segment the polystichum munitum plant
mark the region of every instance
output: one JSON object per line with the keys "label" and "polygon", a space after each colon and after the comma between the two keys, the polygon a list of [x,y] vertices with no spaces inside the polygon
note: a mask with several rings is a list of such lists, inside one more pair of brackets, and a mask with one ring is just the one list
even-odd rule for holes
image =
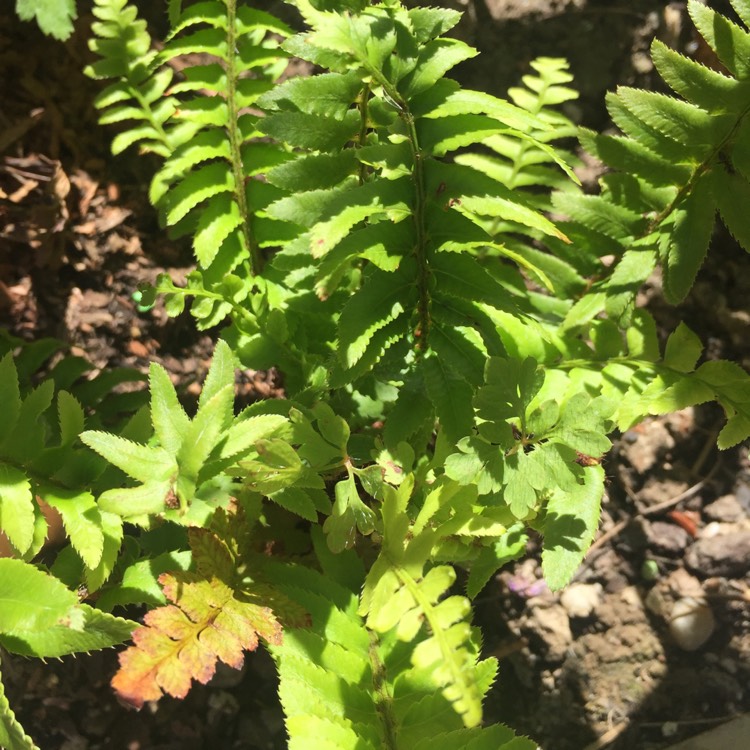
{"label": "polystichum munitum plant", "polygon": [[[151,365],[148,404],[110,428],[74,396],[75,378],[29,387],[9,352],[0,364],[1,399],[10,414],[0,429],[0,522],[19,559],[0,560],[0,596],[15,597],[20,580],[49,592],[50,609],[2,607],[0,643],[10,651],[46,657],[131,641],[112,685],[135,706],[210,680],[218,660],[235,667],[263,640],[277,663],[290,748],[534,748],[504,726],[482,724],[482,700],[496,676],[497,661],[481,656],[481,636],[471,624],[472,601],[501,565],[522,555],[530,531],[542,537],[542,572],[553,590],[568,583],[596,534],[610,434],[655,415],[713,400],[726,412],[718,447],[730,448],[750,436],[750,377],[734,362],[703,359],[699,337],[682,323],[660,347],[653,318],[636,304],[638,291],[658,266],[668,302],[685,298],[708,250],[717,214],[742,247],[750,249],[745,209],[750,199],[750,1],[731,0],[741,25],[692,0],[688,8],[697,28],[724,67],[721,73],[654,42],[653,62],[675,96],[623,87],[606,100],[620,136],[576,129],[558,106],[576,96],[564,61],[541,57],[507,100],[463,88],[446,74],[476,50],[446,35],[460,18],[454,10],[383,3],[294,0],[306,29],[296,34],[273,16],[235,0],[168,4],[171,32],[158,48],[126,0],[96,0],[91,47],[98,57],[86,73],[107,83],[97,100],[103,124],[118,126],[112,150],[140,149],[161,159],[149,195],[167,231],[191,240],[196,264],[184,287],[163,276],[136,292],[144,311],[161,296],[171,316],[188,307],[199,328],[215,331],[220,339],[195,414],[189,416],[164,369]],[[286,398],[258,402],[234,414],[235,367],[280,370]],[[37,498],[59,511],[69,540],[47,572],[34,563],[46,526]],[[577,186],[571,137],[608,166],[595,196]],[[32,747],[4,702],[1,745]],[[109,614],[122,604],[147,606],[140,626]],[[282,74],[293,56],[320,72],[283,79]],[[96,606],[78,602],[74,592],[83,584]]]}

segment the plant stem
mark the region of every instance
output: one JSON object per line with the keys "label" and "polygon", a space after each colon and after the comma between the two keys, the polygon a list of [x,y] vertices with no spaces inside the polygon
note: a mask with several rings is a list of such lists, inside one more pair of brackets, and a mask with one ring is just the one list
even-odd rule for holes
{"label": "plant stem", "polygon": [[260,249],[250,229],[250,219],[245,186],[245,177],[241,154],[242,138],[239,128],[239,108],[237,102],[237,72],[235,60],[236,48],[236,0],[226,0],[227,12],[227,57],[225,63],[225,70],[227,78],[227,99],[228,115],[227,132],[230,143],[230,154],[233,173],[235,198],[242,218],[241,231],[250,256],[252,274],[257,275],[262,271],[263,260]]}
{"label": "plant stem", "polygon": [[414,252],[417,262],[418,314],[418,327],[416,333],[419,338],[417,347],[418,351],[424,353],[429,349],[430,316],[429,269],[427,257],[427,239],[425,209],[426,200],[425,195],[424,155],[419,146],[414,118],[411,112],[406,107],[401,114],[403,120],[406,125],[414,164],[413,179],[415,195],[413,218],[415,227],[416,237]]}
{"label": "plant stem", "polygon": [[[360,129],[357,144],[358,148],[362,148],[365,144],[368,128],[368,103],[370,92],[370,85],[366,85],[360,93],[357,105],[360,115]],[[360,185],[364,184],[366,180],[368,168],[364,162],[360,162],[358,180]]]}
{"label": "plant stem", "polygon": [[702,162],[694,169],[686,183],[680,188],[671,203],[651,220],[644,235],[646,236],[656,230],[660,224],[668,217],[691,192],[698,180],[705,174],[711,171],[712,165],[719,160],[724,149],[730,143],[746,117],[750,113],[750,109],[746,109],[737,119],[730,131]]}
{"label": "plant stem", "polygon": [[412,176],[414,188],[414,197],[413,220],[415,228],[416,240],[414,247],[414,255],[417,262],[417,287],[418,291],[417,324],[414,335],[418,339],[417,350],[421,354],[428,351],[431,319],[430,315],[431,301],[429,289],[429,266],[427,257],[426,198],[424,164],[424,154],[420,147],[414,117],[406,101],[397,90],[380,72],[372,70],[383,89],[387,100],[397,108],[400,118],[405,125],[414,166]]}
{"label": "plant stem", "polygon": [[385,666],[378,651],[378,636],[372,631],[368,631],[370,638],[369,655],[372,673],[372,680],[375,696],[376,709],[382,721],[384,740],[383,749],[388,750],[395,750],[398,746],[396,735],[397,735],[396,719],[393,710],[393,699],[387,688]]}

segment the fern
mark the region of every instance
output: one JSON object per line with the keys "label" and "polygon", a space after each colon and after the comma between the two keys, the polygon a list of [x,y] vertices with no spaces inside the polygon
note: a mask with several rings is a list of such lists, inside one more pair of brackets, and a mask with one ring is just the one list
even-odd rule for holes
{"label": "fern", "polygon": [[[135,293],[144,312],[163,294],[169,315],[180,314],[188,298],[200,328],[227,322],[194,414],[189,417],[163,367],[149,369],[150,403],[123,425],[108,420],[105,392],[123,373],[80,384],[85,365],[70,359],[34,390],[21,385],[59,345],[45,340],[0,361],[0,394],[10,420],[0,428],[0,522],[17,550],[30,559],[40,547],[44,526],[35,495],[61,512],[70,540],[46,574],[17,559],[6,569],[56,588],[69,623],[31,607],[38,632],[10,608],[0,638],[25,654],[108,645],[132,626],[108,614],[120,604],[145,603],[150,607],[113,683],[123,698],[137,705],[167,693],[179,697],[212,675],[217,661],[240,666],[244,652],[266,641],[278,665],[291,748],[532,747],[502,726],[482,727],[482,701],[497,671],[493,659],[482,660],[470,602],[501,565],[523,554],[529,528],[543,535],[543,572],[553,590],[569,582],[596,532],[605,479],[601,463],[613,429],[627,429],[644,417],[714,399],[728,417],[717,442],[725,449],[750,436],[750,377],[734,363],[701,361],[702,343],[682,324],[660,348],[653,318],[635,308],[635,291],[660,263],[669,300],[683,299],[705,255],[717,212],[744,247],[748,167],[745,120],[750,33],[695,1],[690,14],[728,72],[714,72],[655,43],[655,64],[680,98],[624,88],[607,100],[620,137],[580,131],[583,144],[610,167],[598,196],[577,189],[565,140],[577,132],[558,107],[574,97],[565,62],[541,57],[507,101],[461,87],[446,74],[477,52],[446,34],[460,18],[451,10],[382,3],[294,1],[308,29],[295,35],[269,15],[230,0],[169,4],[170,33],[158,52],[134,9],[121,0],[96,0],[92,76],[110,81],[98,100],[103,121],[120,125],[115,152],[135,145],[161,159],[149,193],[170,233],[192,237],[197,266],[181,289],[165,275]],[[234,368],[280,368],[288,397],[234,410]],[[293,566],[272,548],[309,527],[317,560],[300,544]],[[320,68],[318,75],[277,80],[290,55]],[[100,593],[97,610],[78,603],[71,591],[82,581]],[[458,567],[468,569],[466,597],[454,587]],[[750,20],[747,0],[732,1],[741,20]]]}
{"label": "fern", "polygon": [[[27,656],[52,657],[110,647],[127,640],[135,626],[133,622],[101,612],[79,602],[75,592],[68,589],[63,583],[28,563],[13,559],[0,559],[0,645],[10,652]],[[12,750],[30,750],[36,747],[15,719],[0,681],[0,741],[3,747]]]}
{"label": "fern", "polygon": [[481,691],[473,671],[476,660],[476,649],[471,641],[472,631],[466,620],[471,608],[468,600],[459,596],[443,598],[455,580],[454,570],[448,565],[434,566],[425,572],[425,564],[429,551],[435,542],[433,529],[427,529],[407,540],[409,521],[406,511],[411,483],[403,482],[397,491],[387,487],[382,508],[383,522],[383,544],[380,556],[368,573],[363,592],[360,613],[367,616],[367,627],[379,633],[386,633],[395,628],[397,639],[412,643],[425,621],[432,636],[418,643],[412,655],[412,665],[430,674],[467,726],[477,726],[481,720]]}
{"label": "fern", "polygon": [[[54,381],[48,378],[22,398],[14,359],[9,352],[0,362],[0,390],[6,409],[6,419],[0,432],[0,527],[18,553],[30,560],[40,550],[47,535],[47,523],[36,497],[59,513],[71,544],[85,565],[91,590],[97,589],[112,570],[118,548],[109,541],[121,538],[121,525],[116,517],[98,508],[91,490],[105,468],[105,463],[95,460],[76,443],[86,421],[79,401],[67,391],[55,392]],[[51,417],[53,401],[55,416]]]}
{"label": "fern", "polygon": [[[273,222],[262,217],[262,210],[278,193],[253,178],[287,158],[283,150],[269,143],[257,143],[257,116],[248,110],[285,68],[285,56],[278,48],[278,37],[290,34],[286,26],[268,14],[230,0],[187,4],[175,17],[172,31],[161,51],[153,50],[144,22],[136,19],[136,9],[124,0],[97,0],[95,14],[102,20],[93,26],[92,50],[103,58],[86,69],[95,78],[116,79],[97,98],[101,123],[134,122],[112,142],[115,154],[136,143],[164,158],[164,162],[151,183],[150,198],[159,209],[164,223],[178,235],[190,233],[200,271],[193,274],[191,288],[167,290],[179,297],[169,309],[173,314],[181,310],[187,295],[201,298],[191,309],[201,327],[215,326],[248,297],[250,276],[259,273],[263,264],[262,246],[276,242]],[[209,55],[213,62],[185,68],[182,80],[175,79],[170,63],[179,57],[193,53]]]}
{"label": "fern", "polygon": [[[354,284],[354,292],[340,308],[335,364],[328,382],[337,389],[414,351],[414,361],[399,377],[406,391],[413,392],[420,381],[426,385],[433,408],[423,411],[423,425],[433,420],[434,409],[449,437],[459,439],[471,428],[471,384],[465,378],[483,356],[505,352],[487,308],[518,312],[509,294],[476,258],[477,251],[498,246],[483,226],[483,219],[511,220],[560,237],[560,232],[527,200],[490,176],[445,158],[455,150],[499,134],[528,139],[525,131],[546,132],[551,126],[533,113],[479,92],[464,91],[443,76],[456,63],[476,53],[462,42],[439,38],[459,17],[453,12],[435,9],[406,10],[393,5],[374,6],[348,17],[319,10],[303,2],[297,4],[313,31],[288,41],[287,49],[317,63],[325,63],[332,71],[317,78],[285,82],[259,102],[271,112],[261,123],[264,131],[310,154],[270,171],[269,180],[286,191],[301,183],[309,189],[278,200],[267,208],[271,216],[300,225],[300,233],[274,259],[274,268],[285,274],[288,283],[328,299]],[[317,132],[331,137],[319,142]]]}
{"label": "fern", "polygon": [[[611,116],[623,132],[621,136],[604,136],[585,130],[582,135],[583,146],[617,171],[603,177],[601,197],[559,196],[556,206],[597,236],[604,235],[620,261],[610,277],[592,286],[591,294],[607,293],[606,310],[616,317],[631,315],[633,296],[659,258],[663,271],[665,297],[674,304],[685,298],[705,257],[717,212],[731,233],[747,251],[750,245],[740,208],[750,194],[747,154],[748,67],[742,62],[750,49],[750,35],[747,30],[699,2],[690,2],[687,9],[697,28],[727,71],[719,72],[687,58],[657,40],[652,45],[653,64],[678,97],[623,87],[606,99]],[[745,1],[731,2],[740,17],[748,19]]]}
{"label": "fern", "polygon": [[[431,668],[420,665],[419,650],[430,641],[417,638],[417,645],[396,639],[392,630],[376,635],[357,614],[357,599],[350,588],[361,582],[364,571],[352,552],[333,557],[322,548],[321,554],[324,576],[308,568],[279,569],[277,576],[284,591],[307,607],[312,617],[312,627],[304,630],[287,629],[283,643],[271,649],[279,667],[281,700],[285,711],[291,749],[304,747],[337,748],[359,747],[374,748],[446,747],[499,748],[533,748],[535,743],[514,736],[510,730],[500,725],[465,729],[447,699],[436,690]],[[473,681],[480,695],[486,691],[494,676],[496,665],[492,659],[475,664],[475,657],[467,667],[466,678]],[[410,659],[418,663],[407,667]]]}
{"label": "fern", "polygon": [[33,741],[26,733],[15,717],[5,694],[4,686],[0,677],[0,745],[9,750],[39,750]]}
{"label": "fern", "polygon": [[151,399],[151,416],[157,445],[136,443],[124,437],[99,431],[87,431],[81,434],[82,441],[139,484],[129,487],[107,489],[98,499],[98,506],[127,520],[147,522],[149,516],[159,515],[168,520],[187,525],[205,523],[217,508],[229,503],[229,490],[222,482],[223,470],[256,450],[256,443],[283,428],[286,421],[281,415],[261,415],[245,419],[233,415],[234,391],[234,360],[228,345],[220,343],[200,397],[197,414],[190,420],[184,411],[166,371],[158,365],[152,365],[150,373]]}

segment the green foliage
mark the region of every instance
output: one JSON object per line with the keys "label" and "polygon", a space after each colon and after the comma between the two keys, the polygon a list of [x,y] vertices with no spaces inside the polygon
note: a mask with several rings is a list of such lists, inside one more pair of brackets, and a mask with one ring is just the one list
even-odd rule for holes
{"label": "green foliage", "polygon": [[8,702],[2,681],[0,678],[0,746],[9,750],[39,750],[32,740],[25,732],[23,728],[17,720]]}
{"label": "green foliage", "polygon": [[[102,58],[85,69],[88,76],[114,81],[98,95],[96,106],[102,110],[100,122],[129,124],[113,141],[113,153],[120,153],[134,144],[164,159],[151,184],[150,198],[159,209],[163,223],[177,235],[190,234],[200,270],[193,273],[187,290],[169,289],[177,296],[171,311],[181,311],[186,296],[198,297],[191,310],[203,329],[219,324],[233,309],[247,301],[250,290],[249,279],[263,267],[263,246],[275,242],[273,223],[262,217],[262,209],[276,195],[267,184],[251,179],[286,159],[284,150],[273,144],[257,143],[257,116],[248,111],[285,68],[286,56],[278,47],[278,37],[291,33],[284,24],[268,14],[232,0],[180,4],[170,35],[160,52],[153,50],[145,22],[137,18],[137,10],[125,0],[96,0],[91,49]],[[205,55],[210,62],[185,68],[182,78],[176,80],[172,65],[180,58],[193,54]],[[244,323],[257,329],[252,316],[245,316]]]}
{"label": "green foliage", "polygon": [[23,20],[30,20],[35,18],[40,28],[44,33],[57,39],[66,40],[73,32],[73,22],[77,17],[75,0],[16,0],[16,14]]}
{"label": "green foliage", "polygon": [[[22,396],[16,364],[9,352],[0,361],[0,387],[7,417],[0,431],[0,526],[15,550],[29,560],[40,551],[47,534],[47,522],[37,501],[41,500],[59,513],[71,545],[85,565],[89,585],[94,591],[112,570],[122,532],[119,519],[98,507],[91,491],[106,465],[81,448],[78,439],[86,418],[81,404],[71,393],[63,390],[55,392],[55,381],[51,377]],[[109,542],[116,539],[114,549]]]}
{"label": "green foliage", "polygon": [[155,516],[184,525],[205,525],[216,508],[228,506],[232,493],[223,469],[256,452],[259,441],[270,437],[287,424],[281,415],[234,416],[234,372],[233,355],[226,343],[220,342],[200,398],[197,412],[192,419],[187,416],[166,371],[161,366],[152,364],[149,378],[154,439],[152,444],[140,444],[123,437],[100,431],[87,431],[81,434],[81,440],[138,484],[134,486],[108,489],[98,499],[99,507],[128,521],[146,523]]}
{"label": "green foliage", "polygon": [[[411,618],[409,628],[415,632],[408,638],[400,638],[392,626],[385,625],[376,635],[358,613],[358,598],[351,586],[361,583],[364,572],[356,554],[349,552],[333,557],[324,553],[321,558],[324,575],[303,567],[277,569],[277,580],[288,596],[302,602],[311,614],[312,626],[302,629],[287,629],[283,643],[271,649],[279,667],[281,700],[285,712],[291,748],[424,748],[433,746],[531,750],[536,744],[525,738],[516,737],[508,728],[500,725],[466,728],[443,693],[431,667],[432,643],[418,619]],[[464,677],[480,696],[489,688],[497,667],[493,659],[477,662],[475,651],[464,666]],[[449,598],[442,605],[444,614],[451,606]]]}
{"label": "green foliage", "polygon": [[[67,357],[35,388],[30,378],[59,346],[45,339],[11,354],[18,341],[0,347],[0,397],[7,415],[0,429],[0,525],[20,556],[9,569],[50,590],[50,609],[4,610],[0,642],[21,653],[49,655],[111,645],[133,626],[108,614],[116,606],[141,603],[150,607],[113,683],[123,699],[137,705],[209,680],[218,661],[235,666],[264,639],[277,662],[291,748],[529,748],[534,745],[501,726],[482,727],[482,701],[495,676],[496,663],[480,658],[480,636],[471,623],[471,602],[501,566],[524,554],[529,529],[541,534],[543,574],[553,590],[570,581],[597,531],[610,434],[652,415],[714,400],[726,411],[718,447],[733,447],[750,436],[750,377],[735,363],[704,359],[701,340],[682,323],[660,347],[653,318],[635,305],[638,288],[659,265],[670,302],[686,296],[709,246],[716,212],[744,248],[750,249],[745,216],[750,168],[747,122],[750,33],[697,1],[688,5],[697,27],[728,72],[712,71],[655,42],[654,63],[678,97],[624,88],[607,99],[621,136],[579,131],[559,109],[575,95],[565,61],[541,57],[506,100],[461,87],[446,74],[477,51],[445,35],[460,19],[455,11],[382,2],[294,0],[307,29],[296,35],[273,17],[233,0],[169,3],[170,32],[157,51],[135,9],[123,0],[96,0],[91,48],[99,57],[86,74],[108,82],[97,101],[103,123],[120,126],[112,147],[117,154],[134,145],[155,157],[150,197],[170,233],[190,236],[197,266],[182,289],[165,274],[133,295],[144,312],[162,295],[169,315],[180,315],[188,298],[199,329],[225,324],[194,415],[188,415],[165,369],[153,364],[148,377],[149,404],[123,423],[125,405],[109,392],[126,374],[113,372],[81,383],[87,365]],[[234,373],[237,366],[281,371],[286,398],[259,402],[234,413]],[[46,574],[29,563],[42,546],[46,524],[36,497],[60,514],[69,540]],[[581,192],[569,140],[575,136],[609,167],[597,196]],[[289,57],[299,57],[322,72],[278,81]],[[99,594],[95,610],[71,594],[82,584]],[[0,730],[24,740],[5,706]],[[750,21],[748,3],[733,0],[740,19]],[[49,618],[39,635],[27,618]]]}
{"label": "green foliage", "polygon": [[[26,656],[53,657],[111,647],[129,639],[136,623],[102,612],[79,602],[75,592],[68,589],[62,582],[31,564],[21,560],[2,558],[0,562],[0,645],[9,652]],[[36,747],[16,720],[0,682],[0,745],[9,750],[32,750]]]}
{"label": "green foliage", "polygon": [[[685,298],[706,255],[717,212],[738,243],[750,251],[746,217],[738,211],[750,195],[750,164],[747,159],[750,137],[746,114],[750,100],[749,67],[743,62],[750,51],[750,33],[700,2],[690,0],[687,9],[698,30],[725,68],[725,73],[713,70],[672,50],[658,40],[652,44],[652,57],[657,70],[678,97],[623,87],[606,99],[610,114],[624,134],[612,136],[583,131],[583,146],[616,171],[602,177],[602,193],[599,197],[567,196],[557,207],[596,235],[606,235],[619,261],[611,276],[593,285],[590,294],[606,292],[608,313],[626,318],[632,314],[634,295],[658,258],[662,267],[665,297],[674,304]],[[747,19],[743,1],[731,2],[742,19]]]}

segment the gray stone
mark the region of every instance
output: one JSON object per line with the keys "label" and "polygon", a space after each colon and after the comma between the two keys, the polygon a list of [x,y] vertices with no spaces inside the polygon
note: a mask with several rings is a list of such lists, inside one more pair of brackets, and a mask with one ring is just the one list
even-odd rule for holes
{"label": "gray stone", "polygon": [[742,520],[746,514],[741,504],[734,495],[724,495],[708,505],[703,510],[706,517],[713,521],[717,521],[734,522]]}
{"label": "gray stone", "polygon": [[686,563],[692,570],[705,576],[715,576],[738,577],[743,575],[750,570],[750,531],[734,531],[724,534],[718,534],[710,537],[698,539],[687,552],[685,558]]}
{"label": "gray stone", "polygon": [[691,538],[685,529],[675,524],[661,521],[655,521],[644,524],[644,530],[650,547],[665,553],[677,554],[683,551],[689,545]]}

